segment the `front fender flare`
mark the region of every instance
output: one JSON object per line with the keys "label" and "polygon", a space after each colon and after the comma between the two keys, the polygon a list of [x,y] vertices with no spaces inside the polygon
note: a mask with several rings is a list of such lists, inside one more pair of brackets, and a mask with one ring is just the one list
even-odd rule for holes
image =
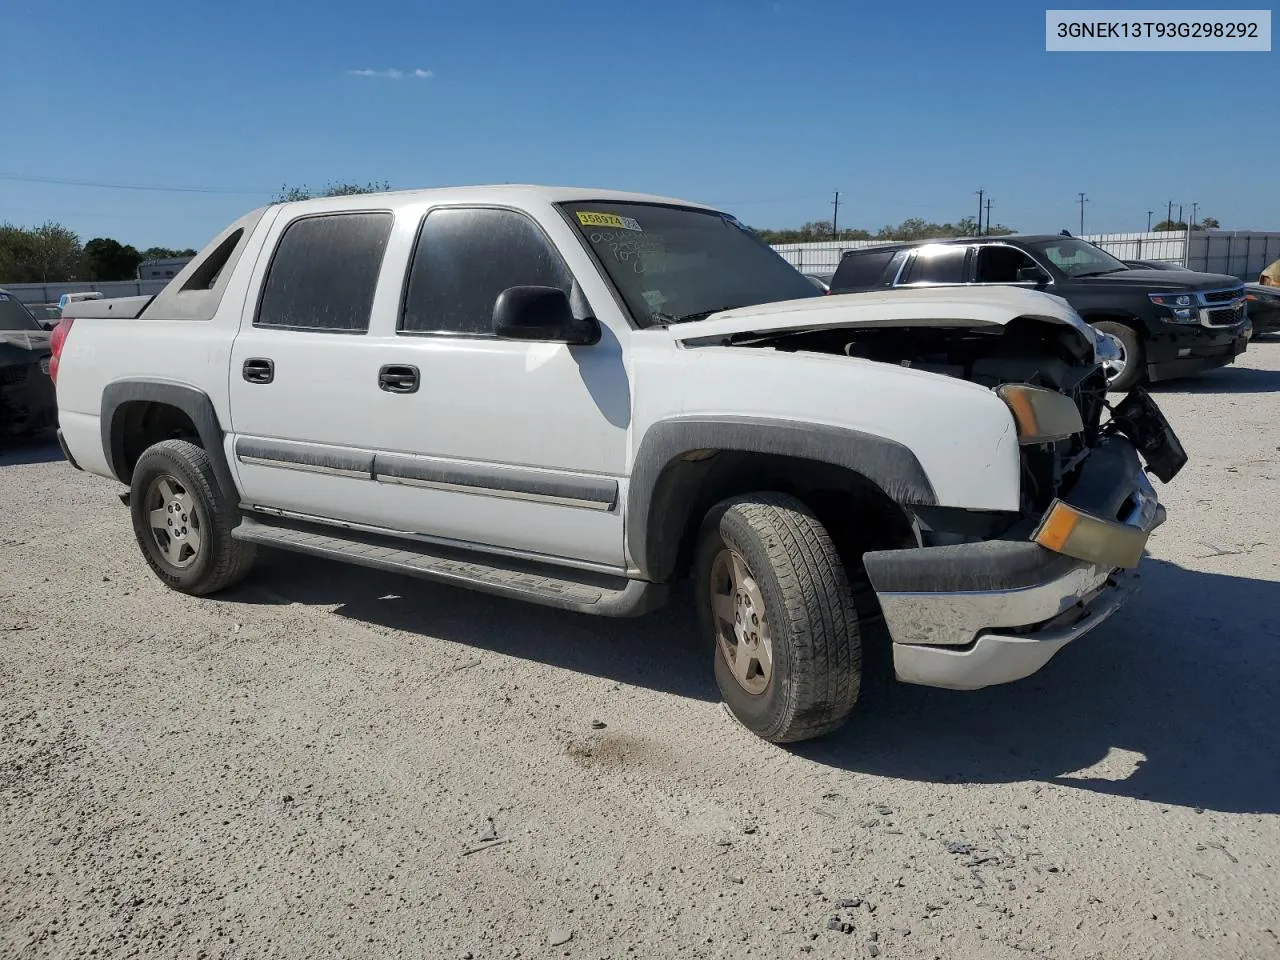
{"label": "front fender flare", "polygon": [[667,467],[684,454],[707,449],[784,456],[816,461],[842,467],[859,474],[899,504],[937,504],[937,495],[918,459],[909,448],[893,440],[849,428],[766,418],[691,416],[658,421],[645,432],[634,461],[627,499],[626,537],[629,557],[646,575],[661,579],[671,571],[679,546],[680,532],[649,522],[653,512],[671,509],[669,491],[660,490],[660,481]]}

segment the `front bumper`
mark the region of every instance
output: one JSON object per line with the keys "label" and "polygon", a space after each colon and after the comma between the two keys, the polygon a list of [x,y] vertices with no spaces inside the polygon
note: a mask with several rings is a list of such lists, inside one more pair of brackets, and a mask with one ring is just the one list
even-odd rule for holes
{"label": "front bumper", "polygon": [[896,675],[905,682],[955,689],[974,689],[1021,679],[1038,670],[1066,644],[1092,630],[1118,609],[1133,589],[1133,579],[1126,571],[1136,566],[1149,535],[1166,518],[1132,444],[1116,436],[1092,453],[1073,490],[1060,505],[1090,517],[1090,535],[1070,545],[1071,555],[1044,547],[1033,539],[984,541],[964,544],[866,553],[864,561],[892,639]]}
{"label": "front bumper", "polygon": [[1153,382],[1190,375],[1230,364],[1247,349],[1249,326],[1246,320],[1232,326],[1213,327],[1164,324],[1159,336],[1151,338],[1147,350],[1147,377]]}

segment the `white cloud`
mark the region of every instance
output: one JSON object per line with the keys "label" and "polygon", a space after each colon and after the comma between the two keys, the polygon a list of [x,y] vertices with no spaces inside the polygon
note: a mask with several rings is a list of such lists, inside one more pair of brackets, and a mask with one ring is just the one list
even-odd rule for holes
{"label": "white cloud", "polygon": [[399,80],[407,76],[422,79],[432,78],[435,74],[432,70],[418,68],[407,74],[400,69],[390,68],[382,70],[365,68],[361,69],[350,69],[345,72],[353,76],[382,78]]}

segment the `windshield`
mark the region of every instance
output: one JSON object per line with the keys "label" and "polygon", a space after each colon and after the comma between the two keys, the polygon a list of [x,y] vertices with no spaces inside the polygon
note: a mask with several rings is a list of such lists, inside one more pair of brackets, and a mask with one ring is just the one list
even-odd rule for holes
{"label": "windshield", "polygon": [[10,294],[0,292],[0,331],[43,331],[43,329],[27,310],[24,305]]}
{"label": "windshield", "polygon": [[1063,273],[1070,278],[1076,278],[1113,272],[1129,269],[1123,262],[1095,246],[1079,239],[1064,237],[1050,240],[1034,241],[1027,245],[1043,254]]}
{"label": "windshield", "polygon": [[571,222],[580,230],[640,326],[698,320],[714,312],[735,307],[819,296],[823,292],[736,219],[720,213],[648,204],[586,201],[562,205]]}

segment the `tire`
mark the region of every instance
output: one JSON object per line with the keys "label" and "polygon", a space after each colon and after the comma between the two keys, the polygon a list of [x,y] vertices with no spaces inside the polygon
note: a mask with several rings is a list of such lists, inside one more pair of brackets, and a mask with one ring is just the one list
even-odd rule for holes
{"label": "tire", "polygon": [[[849,582],[832,538],[803,501],[777,493],[759,493],[723,501],[709,512],[701,531],[696,560],[697,598],[701,628],[712,639],[715,676],[724,702],[736,719],[752,732],[771,743],[786,743],[815,738],[841,726],[857,702],[861,680],[861,646],[858,619]],[[726,617],[732,612],[739,627]]]}
{"label": "tire", "polygon": [[256,554],[256,546],[232,539],[231,531],[238,522],[238,509],[219,486],[206,450],[184,440],[167,440],[149,447],[140,457],[132,474],[130,506],[135,535],[142,553],[158,578],[172,589],[192,595],[205,595],[221,590],[242,579],[248,573]]}
{"label": "tire", "polygon": [[1094,324],[1095,328],[1116,338],[1120,343],[1125,355],[1124,371],[1113,377],[1108,370],[1108,391],[1113,392],[1124,392],[1131,389],[1145,378],[1145,351],[1136,331],[1129,327],[1115,322],[1105,321]]}

